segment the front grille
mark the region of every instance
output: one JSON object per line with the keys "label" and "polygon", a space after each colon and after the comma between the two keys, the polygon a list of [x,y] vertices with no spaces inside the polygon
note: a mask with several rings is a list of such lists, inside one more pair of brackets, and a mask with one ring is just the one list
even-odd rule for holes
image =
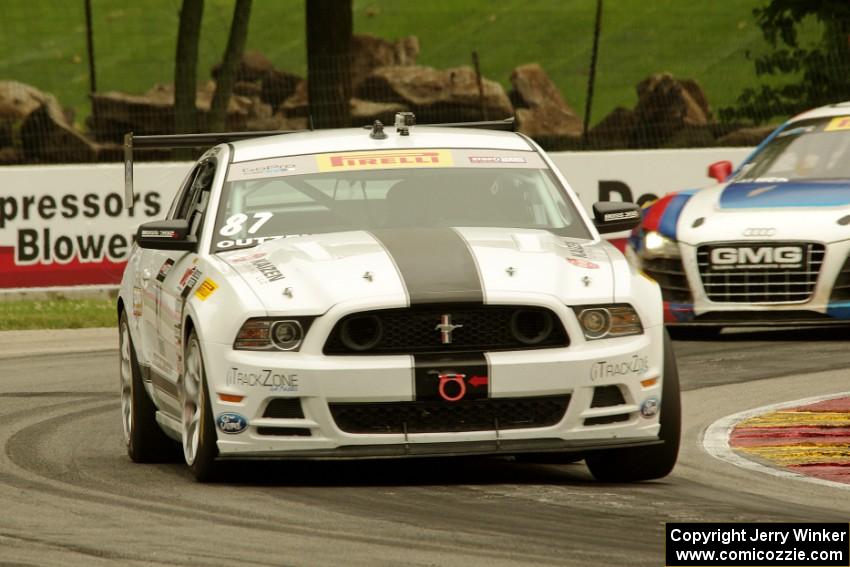
{"label": "front grille", "polygon": [[307,428],[297,428],[289,427],[281,428],[264,426],[266,427],[258,427],[256,432],[260,435],[269,436],[311,436],[311,430]]}
{"label": "front grille", "polygon": [[[407,308],[379,310],[348,315],[337,322],[324,345],[324,353],[328,355],[422,354],[427,353],[520,350],[543,348],[565,347],[569,344],[568,337],[558,316],[549,309],[529,306],[501,306],[426,305]],[[450,324],[458,326],[450,331],[450,342],[444,343],[443,333],[436,327],[446,321],[445,315],[450,315]]]}
{"label": "front grille", "polygon": [[843,301],[850,300],[850,256],[845,261],[836,279],[831,292],[830,301]]}
{"label": "front grille", "polygon": [[570,400],[570,395],[470,400],[451,403],[441,402],[330,403],[329,408],[338,428],[348,433],[381,434],[451,432],[518,429],[553,426],[562,420]]}
{"label": "front grille", "polygon": [[714,302],[737,303],[801,303],[809,300],[814,291],[825,254],[825,246],[819,243],[793,242],[726,242],[700,246],[697,250],[697,263],[707,298]]}
{"label": "front grille", "polygon": [[631,418],[630,414],[627,413],[623,414],[619,414],[607,416],[602,416],[586,418],[583,425],[588,426],[603,425],[627,421]]}
{"label": "front grille", "polygon": [[681,259],[663,258],[656,258],[652,259],[643,259],[642,268],[645,273],[660,285],[663,300],[676,303],[692,303],[693,299]]}
{"label": "front grille", "polygon": [[304,415],[300,400],[300,398],[275,398],[269,402],[263,414],[263,418],[294,419],[303,419]]}
{"label": "front grille", "polygon": [[603,386],[595,387],[593,397],[590,408],[617,406],[626,403],[619,386],[613,385]]}

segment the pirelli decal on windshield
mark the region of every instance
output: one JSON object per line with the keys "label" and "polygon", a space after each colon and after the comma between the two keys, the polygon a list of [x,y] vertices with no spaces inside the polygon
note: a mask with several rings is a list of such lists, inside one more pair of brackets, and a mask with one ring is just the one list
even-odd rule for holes
{"label": "pirelli decal on windshield", "polygon": [[850,130],[850,116],[841,116],[833,119],[825,126],[824,131],[835,131]]}
{"label": "pirelli decal on windshield", "polygon": [[283,157],[234,163],[229,168],[228,181],[251,180],[320,173],[374,170],[452,167],[475,168],[518,168],[539,169],[547,167],[540,155],[532,151],[489,149],[407,149],[402,150],[359,151]]}
{"label": "pirelli decal on windshield", "polygon": [[436,167],[451,167],[454,163],[450,150],[423,149],[417,150],[381,151],[365,152],[350,152],[334,154],[324,154],[316,156],[319,170],[323,172],[353,170]]}

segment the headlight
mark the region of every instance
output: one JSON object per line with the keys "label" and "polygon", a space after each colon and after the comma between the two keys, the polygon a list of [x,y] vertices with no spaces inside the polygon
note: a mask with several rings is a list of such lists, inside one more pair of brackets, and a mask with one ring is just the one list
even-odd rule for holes
{"label": "headlight", "polygon": [[648,231],[644,234],[643,241],[643,245],[642,254],[644,257],[651,258],[661,257],[666,258],[678,258],[681,256],[677,242],[654,231]]}
{"label": "headlight", "polygon": [[625,304],[616,304],[614,305],[586,306],[573,307],[583,332],[586,339],[591,340],[641,334],[643,330],[639,316],[632,306]]}
{"label": "headlight", "polygon": [[306,332],[313,318],[253,318],[246,321],[239,330],[233,346],[234,350],[272,350],[295,351],[299,350]]}

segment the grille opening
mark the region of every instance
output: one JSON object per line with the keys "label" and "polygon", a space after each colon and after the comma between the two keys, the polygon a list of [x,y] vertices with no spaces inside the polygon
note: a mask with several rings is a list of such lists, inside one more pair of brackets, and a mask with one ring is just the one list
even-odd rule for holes
{"label": "grille opening", "polygon": [[269,402],[262,416],[268,418],[291,419],[303,419],[304,415],[301,403],[300,398],[275,398]]}
{"label": "grille opening", "polygon": [[376,346],[381,339],[383,334],[383,327],[380,319],[374,315],[365,315],[345,319],[342,323],[339,330],[339,336],[344,346],[352,350],[360,352],[368,350]]}
{"label": "grille opening", "polygon": [[[769,242],[726,242],[700,246],[697,250],[697,262],[705,293],[710,301],[723,303],[803,303],[810,300],[815,288],[825,254],[825,246],[819,243],[767,241]],[[775,251],[781,247],[792,247],[801,249],[802,257],[799,264],[785,265],[781,262],[763,260],[735,265],[730,265],[728,269],[719,269],[711,263],[712,251],[717,248],[748,249],[763,253],[767,248]],[[755,252],[750,256],[759,256]]]}
{"label": "grille opening", "polygon": [[663,300],[676,303],[693,303],[693,298],[681,259],[663,258],[655,258],[651,259],[643,259],[642,268],[644,272],[658,283],[661,288]]}
{"label": "grille opening", "polygon": [[[349,315],[338,321],[328,336],[323,351],[325,355],[392,354],[419,354],[452,352],[497,351],[564,347],[570,343],[560,319],[553,312],[545,308],[532,306],[518,306],[451,304],[428,304],[406,308],[377,310]],[[444,315],[449,315],[453,327],[449,333],[449,342],[443,342],[443,334],[438,328]],[[374,321],[378,321],[381,329],[379,340],[363,349],[366,340],[373,336],[375,325]],[[516,321],[516,328],[522,339],[512,330],[512,321]],[[356,340],[363,340],[352,347],[350,341],[352,337]]]}
{"label": "grille opening", "polygon": [[602,407],[608,407],[621,405],[626,403],[621,390],[619,386],[615,385],[610,385],[608,386],[600,386],[594,388],[594,395],[590,406],[591,408]]}
{"label": "grille opening", "polygon": [[511,317],[511,331],[516,339],[522,343],[529,345],[535,345],[540,343],[547,339],[551,334],[554,328],[554,324],[551,313],[547,311],[537,310],[528,310],[522,309],[514,312]]}
{"label": "grille opening", "polygon": [[850,300],[850,256],[845,261],[833,286],[830,298],[830,301],[843,301]]}
{"label": "grille opening", "polygon": [[331,403],[329,407],[337,427],[348,433],[381,434],[480,431],[517,429],[553,426],[562,420],[570,400],[569,394],[554,396],[468,400],[463,400],[449,404],[441,401],[425,402]]}
{"label": "grille opening", "polygon": [[584,426],[591,426],[608,424],[628,421],[630,418],[630,414],[627,413],[623,414],[619,414],[607,416],[601,416],[586,418],[584,421]]}
{"label": "grille opening", "polygon": [[280,427],[282,428],[265,426],[256,428],[259,435],[272,436],[299,436],[304,437],[311,436],[311,430],[307,428]]}

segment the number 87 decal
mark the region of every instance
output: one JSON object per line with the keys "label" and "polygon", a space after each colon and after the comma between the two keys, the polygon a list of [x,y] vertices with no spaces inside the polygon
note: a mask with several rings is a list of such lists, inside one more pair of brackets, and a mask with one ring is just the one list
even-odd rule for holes
{"label": "number 87 decal", "polygon": [[[227,219],[225,224],[219,231],[220,235],[225,236],[233,236],[242,232],[245,224],[249,217],[243,213],[238,213],[231,216]],[[256,221],[247,230],[247,234],[255,234],[274,214],[270,212],[256,212],[251,218]]]}

